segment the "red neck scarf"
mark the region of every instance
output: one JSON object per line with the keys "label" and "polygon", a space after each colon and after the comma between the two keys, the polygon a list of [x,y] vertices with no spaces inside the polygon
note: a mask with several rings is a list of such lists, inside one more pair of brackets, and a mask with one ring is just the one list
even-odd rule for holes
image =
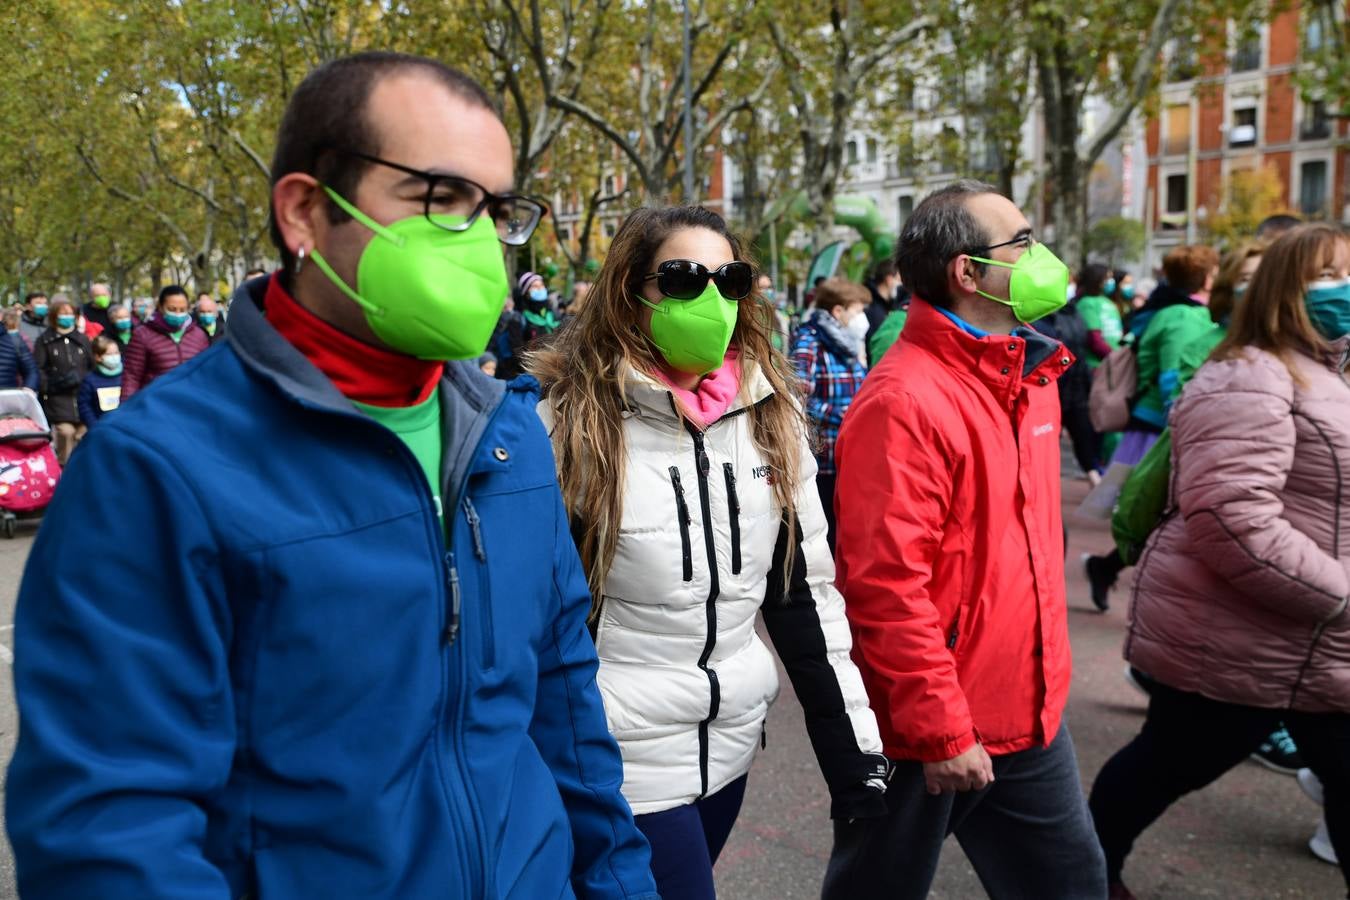
{"label": "red neck scarf", "polygon": [[440,379],[444,363],[422,360],[370,345],[344,333],[315,315],[292,298],[281,284],[278,275],[273,275],[268,284],[265,300],[265,314],[269,323],[312,364],[331,380],[341,393],[349,399],[372,406],[403,407],[418,404],[430,398]]}

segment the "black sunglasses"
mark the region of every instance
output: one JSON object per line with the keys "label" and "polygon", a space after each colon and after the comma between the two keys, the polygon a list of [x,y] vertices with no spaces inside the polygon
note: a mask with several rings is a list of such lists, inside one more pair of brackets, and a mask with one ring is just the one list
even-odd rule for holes
{"label": "black sunglasses", "polygon": [[[367,154],[334,146],[331,151],[397,170],[424,180],[427,184],[424,200],[424,216],[433,224],[447,231],[460,232],[468,230],[486,209],[493,222],[500,241],[511,246],[519,246],[526,243],[547,211],[547,205],[535,199],[512,194],[494,194],[471,180],[457,176],[425,172]],[[447,222],[446,217],[463,218],[462,222]]]}
{"label": "black sunglasses", "polygon": [[665,297],[682,300],[693,300],[704,292],[710,278],[724,299],[738,301],[749,296],[753,288],[754,272],[749,263],[738,261],[727,263],[715,270],[711,270],[699,263],[688,260],[668,260],[659,265],[656,272],[645,276],[642,281],[656,280],[658,291]]}

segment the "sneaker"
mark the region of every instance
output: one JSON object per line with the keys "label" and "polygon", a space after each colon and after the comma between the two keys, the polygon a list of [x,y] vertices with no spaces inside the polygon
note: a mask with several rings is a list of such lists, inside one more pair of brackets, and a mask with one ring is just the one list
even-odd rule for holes
{"label": "sneaker", "polygon": [[1338,865],[1338,859],[1335,849],[1331,843],[1326,822],[1325,816],[1320,823],[1317,830],[1309,842],[1309,847],[1314,856],[1323,861],[1333,865]]}
{"label": "sneaker", "polygon": [[1124,672],[1125,681],[1146,697],[1152,697],[1155,681],[1145,673],[1131,665],[1126,665]]}
{"label": "sneaker", "polygon": [[1297,774],[1297,780],[1304,793],[1319,806],[1324,806],[1323,786],[1319,778],[1308,768],[1301,768]]}
{"label": "sneaker", "polygon": [[1104,559],[1090,554],[1083,554],[1082,558],[1084,565],[1085,574],[1090,586],[1092,603],[1100,611],[1106,613],[1109,609],[1109,593],[1114,584],[1115,578],[1103,571]]}
{"label": "sneaker", "polygon": [[1298,752],[1295,744],[1285,728],[1281,726],[1278,730],[1271,734],[1251,756],[1253,760],[1272,770],[1282,774],[1295,775],[1300,769],[1305,768],[1305,764]]}

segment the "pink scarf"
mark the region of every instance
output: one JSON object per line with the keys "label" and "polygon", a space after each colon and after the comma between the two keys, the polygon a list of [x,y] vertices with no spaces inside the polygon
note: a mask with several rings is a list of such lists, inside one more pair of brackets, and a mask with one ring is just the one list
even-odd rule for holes
{"label": "pink scarf", "polygon": [[654,374],[669,387],[685,415],[701,430],[705,430],[725,415],[739,393],[741,376],[738,352],[733,349],[728,352],[721,367],[704,376],[694,391],[688,391],[677,386],[664,368]]}

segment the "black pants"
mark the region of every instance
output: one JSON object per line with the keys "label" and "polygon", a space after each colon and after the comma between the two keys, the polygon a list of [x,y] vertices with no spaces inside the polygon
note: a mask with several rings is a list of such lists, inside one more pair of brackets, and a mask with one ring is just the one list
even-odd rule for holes
{"label": "black pants", "polygon": [[1313,714],[1224,703],[1158,684],[1151,694],[1147,716],[1140,734],[1108,761],[1099,774],[1091,792],[1090,807],[1107,861],[1108,878],[1116,882],[1135,839],[1177,799],[1209,784],[1244,760],[1284,721],[1309,767],[1322,779],[1328,830],[1344,870],[1350,855],[1350,713]]}
{"label": "black pants", "polygon": [[921,900],[928,896],[945,837],[954,833],[991,898],[998,900],[1105,900],[1107,889],[1103,860],[1083,798],[1072,741],[1066,725],[1049,746],[993,758],[995,781],[982,791],[928,795],[920,762],[899,762],[887,793],[887,817],[834,823],[835,842],[822,893],[823,900]]}
{"label": "black pants", "polygon": [[1062,409],[1062,423],[1069,433],[1075,459],[1082,470],[1086,473],[1098,468],[1101,464],[1102,436],[1093,429],[1088,408],[1085,403],[1081,405],[1064,405]]}
{"label": "black pants", "polygon": [[827,539],[832,556],[835,550],[836,518],[834,500],[837,478],[835,473],[817,473],[816,480],[818,491],[824,511],[827,524]]}

